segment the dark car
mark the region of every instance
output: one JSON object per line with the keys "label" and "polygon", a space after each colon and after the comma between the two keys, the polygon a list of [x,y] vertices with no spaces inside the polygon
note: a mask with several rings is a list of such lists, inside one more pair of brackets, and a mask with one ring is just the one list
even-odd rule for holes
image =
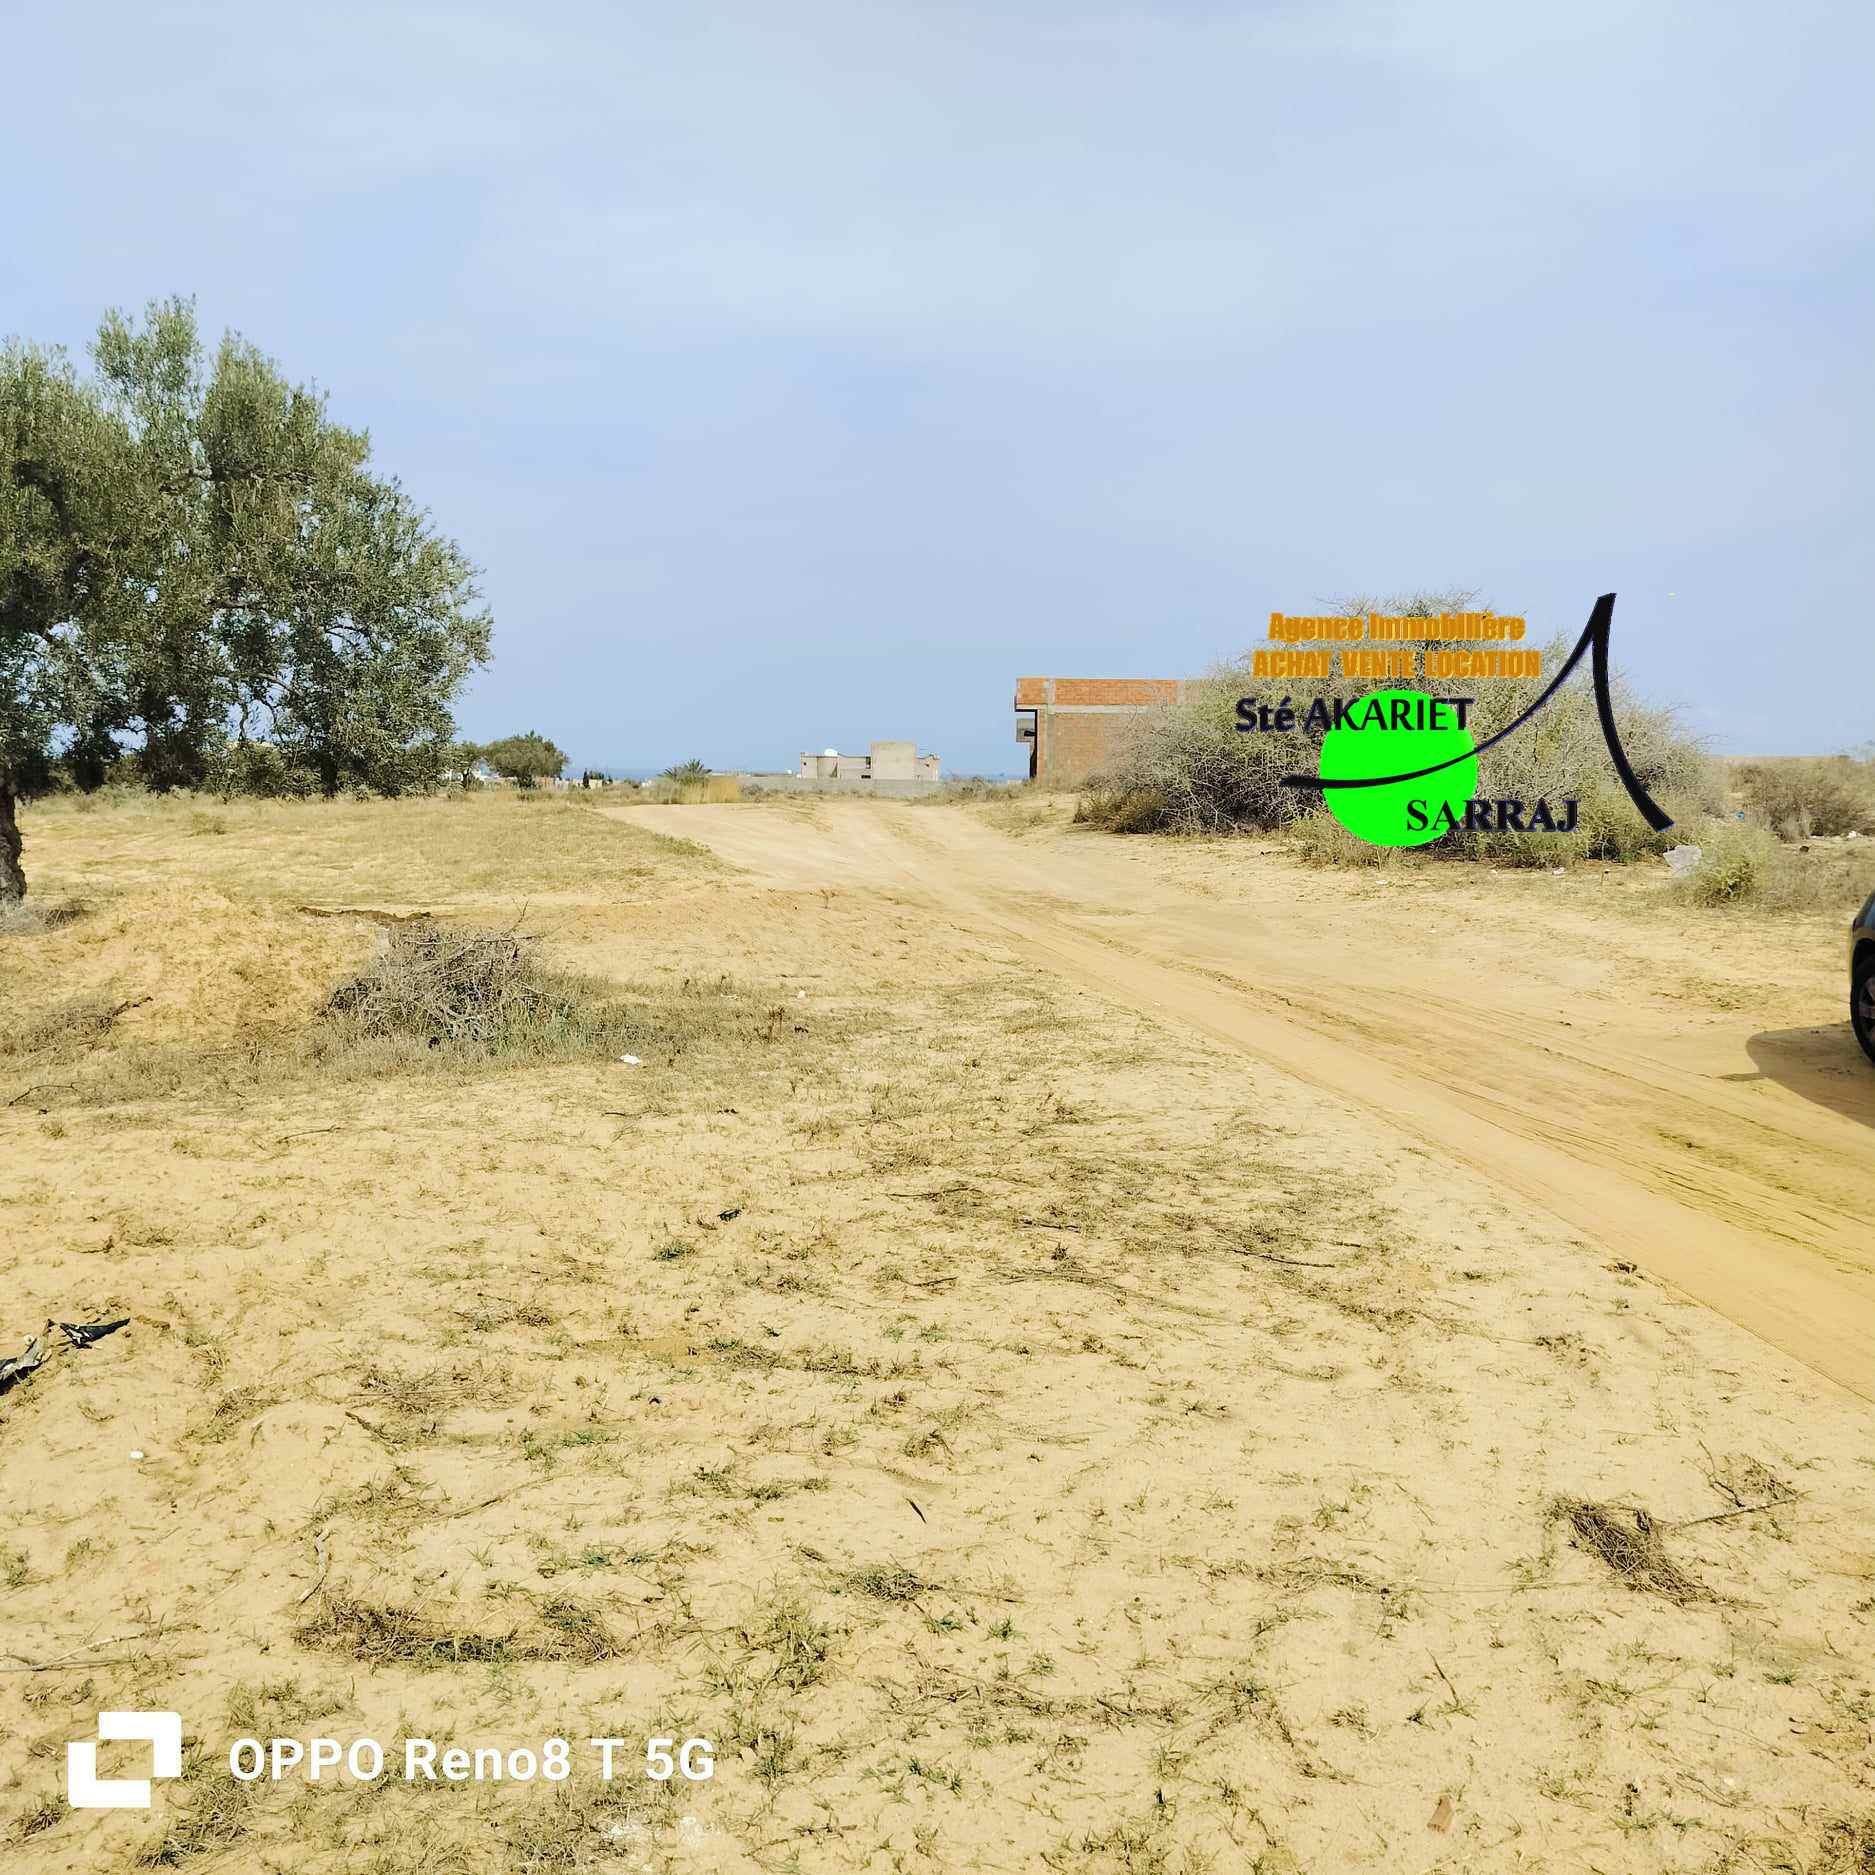
{"label": "dark car", "polygon": [[1864,1051],[1875,1061],[1875,893],[1871,895],[1853,921],[1850,934],[1850,1008],[1852,1028]]}

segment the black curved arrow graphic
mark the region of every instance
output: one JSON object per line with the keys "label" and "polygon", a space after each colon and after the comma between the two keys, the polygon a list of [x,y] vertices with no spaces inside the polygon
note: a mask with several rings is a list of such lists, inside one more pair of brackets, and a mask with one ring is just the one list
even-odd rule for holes
{"label": "black curved arrow graphic", "polygon": [[1539,697],[1513,721],[1472,750],[1426,768],[1396,775],[1332,779],[1315,776],[1282,776],[1282,786],[1315,790],[1374,787],[1430,776],[1494,747],[1538,713],[1569,677],[1586,652],[1592,651],[1592,679],[1601,729],[1618,774],[1630,799],[1655,832],[1664,831],[1674,824],[1640,783],[1625,753],[1615,723],[1609,677],[1609,642],[1615,593],[1599,596],[1584,631],[1566,661]]}

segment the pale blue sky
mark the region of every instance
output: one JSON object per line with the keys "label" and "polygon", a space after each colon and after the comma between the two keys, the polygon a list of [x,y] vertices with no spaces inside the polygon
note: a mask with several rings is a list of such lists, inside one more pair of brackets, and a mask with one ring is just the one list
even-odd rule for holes
{"label": "pale blue sky", "polygon": [[1018,673],[1185,675],[1259,637],[1269,610],[1308,611],[1345,592],[1468,583],[1541,629],[1579,629],[1596,592],[1618,589],[1617,658],[1727,750],[1824,750],[1875,738],[1875,550],[1865,458],[1874,429],[1875,8],[1608,0],[1149,6],[1053,0],[542,5],[7,5],[0,329],[81,346],[105,306],[192,291],[210,333],[231,325],[330,390],[333,405],[486,569],[498,656],[461,711],[471,735],[537,726],[589,762],[783,766],[801,749],[912,735],[959,771],[1015,768],[1009,700]]}

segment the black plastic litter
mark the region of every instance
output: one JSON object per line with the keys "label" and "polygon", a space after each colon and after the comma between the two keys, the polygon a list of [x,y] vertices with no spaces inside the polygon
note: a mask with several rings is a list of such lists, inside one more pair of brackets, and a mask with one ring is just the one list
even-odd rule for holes
{"label": "black plastic litter", "polygon": [[131,1318],[126,1317],[108,1321],[75,1324],[48,1322],[39,1333],[28,1340],[19,1355],[0,1359],[0,1395],[5,1393],[43,1365],[48,1355],[57,1345],[51,1338],[55,1328],[72,1350],[83,1350],[108,1335],[128,1325]]}
{"label": "black plastic litter", "polygon": [[82,1349],[129,1324],[130,1318],[126,1317],[111,1321],[86,1324],[59,1323],[58,1326],[72,1347]]}
{"label": "black plastic litter", "polygon": [[20,1355],[0,1360],[0,1395],[42,1365],[46,1354],[46,1342],[43,1334],[29,1339]]}

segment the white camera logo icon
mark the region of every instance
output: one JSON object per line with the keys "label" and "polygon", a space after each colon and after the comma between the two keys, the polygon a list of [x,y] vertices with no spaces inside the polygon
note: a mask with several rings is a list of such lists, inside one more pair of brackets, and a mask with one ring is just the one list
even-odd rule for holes
{"label": "white camera logo icon", "polygon": [[[179,1713],[159,1711],[109,1711],[98,1714],[97,1739],[67,1743],[67,1796],[70,1807],[88,1809],[147,1809],[151,1806],[153,1778],[175,1778],[181,1775],[183,1730]],[[97,1774],[98,1741],[147,1741],[152,1747],[152,1778],[123,1779],[101,1779]]]}

